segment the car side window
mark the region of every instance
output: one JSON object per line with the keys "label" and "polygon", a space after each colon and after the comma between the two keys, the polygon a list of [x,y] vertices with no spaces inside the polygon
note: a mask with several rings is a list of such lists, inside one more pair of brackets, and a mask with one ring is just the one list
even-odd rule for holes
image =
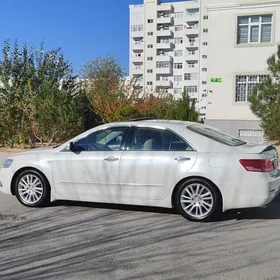
{"label": "car side window", "polygon": [[169,131],[165,130],[149,128],[135,128],[132,137],[130,145],[130,150],[136,150],[159,151],[192,151],[193,149],[182,139],[180,137]]}
{"label": "car side window", "polygon": [[120,150],[124,140],[124,137],[128,128],[126,127],[119,127],[117,128],[111,128],[94,132],[83,138],[78,140],[75,144],[75,151],[81,152],[84,151],[101,151]]}

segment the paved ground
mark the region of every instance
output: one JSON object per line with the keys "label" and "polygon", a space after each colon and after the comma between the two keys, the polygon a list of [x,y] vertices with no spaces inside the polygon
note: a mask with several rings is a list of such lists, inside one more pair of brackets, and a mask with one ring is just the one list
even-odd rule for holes
{"label": "paved ground", "polygon": [[31,209],[23,207],[12,197],[0,195],[0,280],[25,279],[95,279],[119,279],[123,280],[144,279],[192,279],[224,279],[237,280],[280,279],[280,199],[275,200],[268,208],[260,212],[252,211],[235,216],[227,216],[225,220],[213,223],[190,223],[172,211],[152,208],[132,207],[115,207],[108,205],[73,203],[64,204],[58,203],[49,208],[41,209]]}

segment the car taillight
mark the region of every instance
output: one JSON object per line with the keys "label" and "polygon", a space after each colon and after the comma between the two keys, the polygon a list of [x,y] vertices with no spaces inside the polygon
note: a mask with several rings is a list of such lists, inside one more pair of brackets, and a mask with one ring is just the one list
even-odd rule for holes
{"label": "car taillight", "polygon": [[239,161],[244,168],[248,171],[253,172],[271,172],[275,169],[274,168],[272,160],[268,159],[240,159]]}

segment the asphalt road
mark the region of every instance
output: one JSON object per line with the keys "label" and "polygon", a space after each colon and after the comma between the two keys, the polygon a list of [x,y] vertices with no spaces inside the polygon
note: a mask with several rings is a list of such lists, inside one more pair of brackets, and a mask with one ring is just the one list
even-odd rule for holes
{"label": "asphalt road", "polygon": [[85,203],[57,203],[48,208],[38,209],[31,209],[20,205],[15,198],[0,194],[0,280],[25,279],[95,279],[125,280],[142,279],[177,279],[212,279],[239,280],[280,279],[280,198],[275,200],[269,207],[261,211],[251,211],[237,215],[225,216],[224,220],[212,223],[190,223],[172,211],[163,209],[137,207],[104,205]]}

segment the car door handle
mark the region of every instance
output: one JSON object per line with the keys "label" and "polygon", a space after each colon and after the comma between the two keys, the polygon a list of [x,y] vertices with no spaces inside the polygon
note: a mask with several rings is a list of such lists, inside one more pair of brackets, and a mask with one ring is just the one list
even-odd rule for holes
{"label": "car door handle", "polygon": [[181,156],[179,156],[175,158],[176,161],[181,162],[190,161],[191,159],[192,158]]}
{"label": "car door handle", "polygon": [[119,159],[115,157],[111,156],[104,159],[104,160],[112,162],[113,161],[118,161]]}

